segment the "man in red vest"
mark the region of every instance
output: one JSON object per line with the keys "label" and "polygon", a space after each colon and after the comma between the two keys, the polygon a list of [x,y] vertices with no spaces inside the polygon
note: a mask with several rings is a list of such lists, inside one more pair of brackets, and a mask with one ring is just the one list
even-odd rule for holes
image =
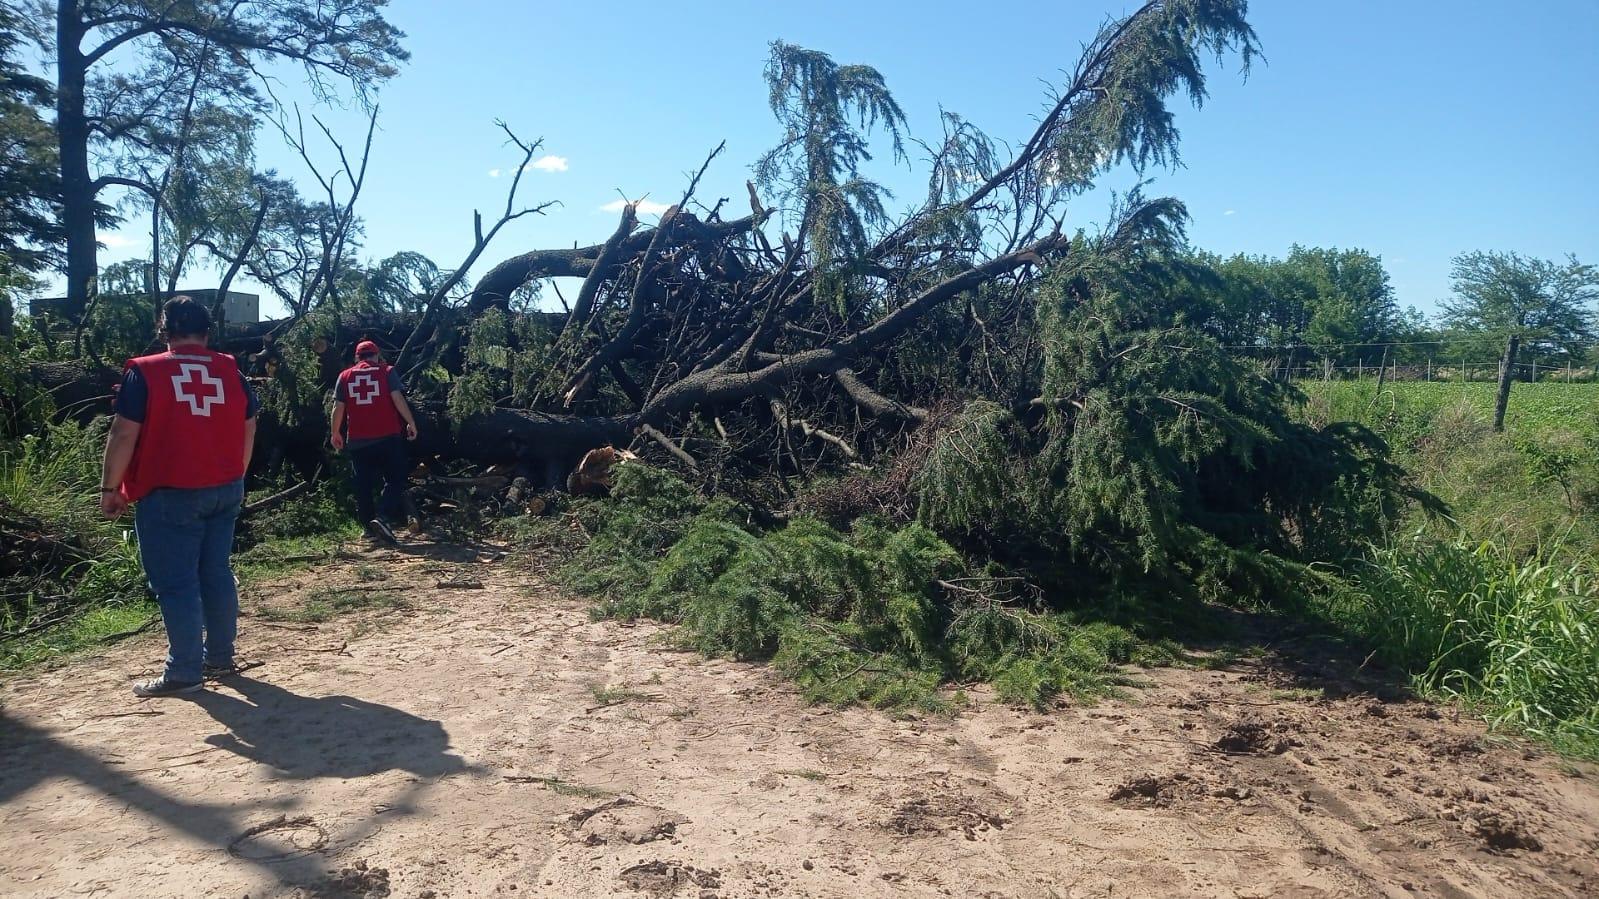
{"label": "man in red vest", "polygon": [[[403,492],[408,478],[409,462],[404,440],[416,440],[418,427],[404,395],[404,385],[398,373],[383,361],[377,344],[365,339],[356,346],[356,364],[340,373],[336,383],[332,422],[332,446],[349,452],[354,470],[357,513],[371,537],[393,544],[397,540],[385,517],[397,520],[403,515]],[[373,492],[380,478],[385,484],[380,508],[374,511]]]}
{"label": "man in red vest", "polygon": [[116,396],[114,418],[104,456],[100,504],[107,518],[120,517],[133,502],[140,560],[159,604],[170,647],[163,675],[132,688],[142,698],[200,691],[205,678],[233,674],[238,599],[229,557],[255,436],[257,400],[231,356],[207,349],[211,320],[207,307],[181,295],[164,304],[159,331],[168,351],[129,360]]}

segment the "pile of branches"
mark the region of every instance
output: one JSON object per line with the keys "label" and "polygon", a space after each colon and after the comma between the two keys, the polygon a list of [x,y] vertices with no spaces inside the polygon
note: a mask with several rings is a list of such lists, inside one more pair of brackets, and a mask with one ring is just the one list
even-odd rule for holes
{"label": "pile of branches", "polygon": [[[1111,164],[1139,167],[1175,161],[1176,134],[1166,100],[1177,91],[1203,96],[1202,55],[1237,52],[1247,64],[1256,47],[1240,0],[1158,0],[1103,26],[1021,147],[1005,160],[994,142],[956,115],[945,115],[942,140],[923,145],[932,165],[926,197],[895,220],[882,211],[885,192],[858,174],[871,137],[890,142],[900,155],[904,119],[878,74],[868,67],[840,65],[821,53],[776,43],[767,75],[785,141],[759,161],[741,214],[697,196],[703,175],[722,150],[718,146],[654,227],[641,225],[637,203],[625,205],[612,235],[599,245],[522,252],[487,271],[459,307],[434,294],[411,333],[392,343],[398,366],[414,380],[439,369],[451,373],[450,401],[439,422],[451,437],[443,451],[484,462],[535,465],[558,457],[564,470],[597,445],[633,446],[702,479],[770,474],[779,493],[791,492],[790,480],[863,463],[928,419],[927,406],[955,391],[1003,392],[1006,404],[1035,398],[1041,361],[1028,349],[1031,296],[1040,277],[1072,253],[1122,254],[1158,235],[1180,235],[1184,209],[1174,201],[1127,197],[1102,233],[1089,237],[1064,231],[1065,206]],[[528,322],[514,313],[514,298],[535,286],[555,290],[563,311]],[[574,297],[554,289],[555,278],[582,279]],[[500,223],[517,214],[514,185]]]}
{"label": "pile of branches", "polygon": [[0,582],[13,589],[31,587],[35,589],[51,584],[65,576],[68,570],[94,559],[94,550],[68,534],[62,533],[38,516],[12,506],[0,497]]}

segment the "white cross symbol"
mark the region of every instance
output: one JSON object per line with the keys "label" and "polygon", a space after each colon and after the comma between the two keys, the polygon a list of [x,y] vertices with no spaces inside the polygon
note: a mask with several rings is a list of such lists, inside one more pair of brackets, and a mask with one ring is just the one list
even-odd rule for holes
{"label": "white cross symbol", "polygon": [[362,372],[352,375],[349,385],[349,392],[356,404],[365,405],[370,404],[374,401],[380,390],[376,376],[371,373]]}
{"label": "white cross symbol", "polygon": [[[225,402],[224,382],[211,374],[205,364],[189,363],[182,363],[179,374],[172,376],[172,382],[177,399],[187,404],[195,416],[210,417],[212,404]],[[191,378],[198,382],[196,386],[203,388],[199,395],[189,392],[187,388],[195,383]]]}

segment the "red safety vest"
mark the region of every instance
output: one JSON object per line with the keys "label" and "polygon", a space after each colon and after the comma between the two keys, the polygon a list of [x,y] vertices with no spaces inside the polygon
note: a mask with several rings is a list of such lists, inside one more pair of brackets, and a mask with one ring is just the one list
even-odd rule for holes
{"label": "red safety vest", "polygon": [[245,426],[248,403],[234,357],[200,348],[186,348],[181,352],[168,352],[131,359],[124,370],[137,369],[147,389],[148,398],[142,428],[120,489],[128,501],[137,501],[158,488],[196,489],[223,485],[244,477]]}
{"label": "red safety vest", "polygon": [[403,422],[392,399],[389,385],[391,366],[380,363],[360,362],[339,374],[340,395],[344,397],[346,414],[347,438],[353,440],[365,440],[382,438],[403,433]]}

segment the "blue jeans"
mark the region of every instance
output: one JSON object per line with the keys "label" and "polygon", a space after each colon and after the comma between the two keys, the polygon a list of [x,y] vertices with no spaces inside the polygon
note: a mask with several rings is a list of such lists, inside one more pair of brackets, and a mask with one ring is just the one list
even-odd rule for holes
{"label": "blue jeans", "polygon": [[[363,526],[381,513],[385,519],[396,523],[404,521],[404,496],[410,469],[409,457],[405,440],[400,436],[392,436],[358,448],[352,448],[349,453],[354,471],[354,488],[358,519]],[[379,503],[374,510],[373,493],[380,482],[384,485]]]}
{"label": "blue jeans", "polygon": [[172,681],[199,682],[204,664],[227,666],[233,662],[238,606],[237,590],[229,560],[236,522],[244,495],[243,480],[215,487],[194,489],[165,488],[156,490],[135,504],[135,522],[141,560],[148,581],[158,600],[169,643],[165,675]]}

